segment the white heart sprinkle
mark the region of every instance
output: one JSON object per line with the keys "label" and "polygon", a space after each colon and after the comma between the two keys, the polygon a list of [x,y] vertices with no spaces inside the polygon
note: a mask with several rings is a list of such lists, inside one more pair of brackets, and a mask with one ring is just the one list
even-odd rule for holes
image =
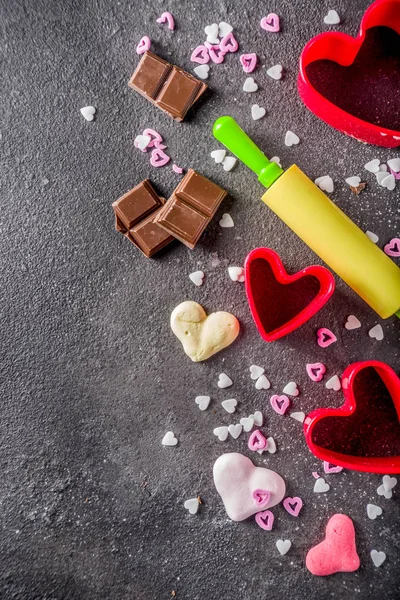
{"label": "white heart sprinkle", "polygon": [[389,191],[393,191],[394,190],[396,185],[395,178],[393,174],[388,174],[383,179],[381,183],[381,187],[388,189]]}
{"label": "white heart sprinkle", "polygon": [[378,495],[383,496],[387,499],[390,499],[392,496],[392,491],[390,490],[386,490],[384,485],[382,483],[377,489],[377,491]]}
{"label": "white heart sprinkle", "polygon": [[382,514],[382,508],[379,507],[379,506],[372,504],[367,504],[367,514],[370,519],[375,520],[377,516],[383,515]]}
{"label": "white heart sprinkle", "polygon": [[379,171],[386,172],[387,174],[388,168],[386,164],[381,164],[379,167]]}
{"label": "white heart sprinkle", "polygon": [[345,324],[345,328],[348,330],[353,330],[358,328],[361,327],[361,322],[353,315],[349,315]]}
{"label": "white heart sprinkle", "polygon": [[278,64],[277,64],[267,70],[267,74],[272,78],[275,80],[280,80],[282,77],[282,69],[283,71],[282,65]]}
{"label": "white heart sprinkle", "polygon": [[400,172],[400,158],[399,158],[388,159],[387,163],[390,168],[391,169],[396,173]]}
{"label": "white heart sprinkle", "polygon": [[377,173],[379,170],[380,160],[378,159],[373,159],[363,166],[368,171],[372,173]]}
{"label": "white heart sprinkle", "polygon": [[300,140],[298,136],[294,133],[292,131],[288,130],[286,133],[285,138],[285,145],[289,147],[299,144]]}
{"label": "white heart sprinkle", "polygon": [[219,40],[218,36],[219,32],[219,28],[218,24],[214,23],[212,25],[206,26],[204,30],[207,37],[207,42],[211,43],[212,44],[219,44]]}
{"label": "white heart sprinkle", "polygon": [[190,274],[189,275],[190,280],[197,286],[201,286],[203,284],[205,275],[203,271],[197,271]]}
{"label": "white heart sprinkle", "polygon": [[330,485],[329,484],[325,482],[324,478],[320,477],[315,482],[313,490],[316,493],[322,493],[326,492],[330,489]]}
{"label": "white heart sprinkle", "polygon": [[330,193],[334,191],[334,186],[333,181],[331,177],[326,175],[326,176],[319,177],[315,180],[315,184],[323,191]]}
{"label": "white heart sprinkle", "polygon": [[242,425],[240,424],[236,424],[234,425],[232,424],[228,426],[228,430],[231,436],[235,439],[236,439],[239,437],[242,432]]}
{"label": "white heart sprinkle", "polygon": [[254,104],[253,106],[252,104],[251,111],[252,119],[254,120],[258,120],[265,116],[266,112],[266,109],[262,107],[261,108],[258,104]]}
{"label": "white heart sprinkle", "polygon": [[229,156],[225,158],[224,158],[222,162],[223,167],[224,171],[228,171],[227,172],[232,170],[236,164],[237,160],[235,157]]}
{"label": "white heart sprinkle", "polygon": [[292,545],[290,540],[283,540],[279,539],[276,543],[276,546],[279,552],[282,556],[286,554],[290,550],[291,546]]}
{"label": "white heart sprinkle", "polygon": [[187,500],[186,500],[184,504],[184,508],[188,510],[191,515],[192,515],[196,514],[199,508],[199,505],[198,498],[192,498]]}
{"label": "white heart sprinkle", "polygon": [[270,162],[275,162],[278,166],[282,168],[281,161],[280,163],[280,158],[277,156],[275,156],[270,159]]}
{"label": "white heart sprinkle", "polygon": [[253,365],[251,365],[249,369],[251,374],[251,376],[250,374],[252,380],[257,380],[265,371],[265,369],[259,366]]}
{"label": "white heart sprinkle", "polygon": [[199,407],[200,410],[203,411],[207,409],[209,405],[211,398],[208,396],[199,396],[195,398],[195,402]]}
{"label": "white heart sprinkle", "polygon": [[366,231],[365,233],[370,240],[374,243],[377,243],[379,241],[379,237],[374,233],[370,231]]}
{"label": "white heart sprinkle", "polygon": [[210,67],[208,64],[201,64],[193,69],[196,74],[200,79],[204,80],[208,78]]}
{"label": "white heart sprinkle", "polygon": [[255,411],[255,413],[251,415],[249,415],[249,419],[253,419],[255,425],[259,427],[261,427],[263,424],[263,416],[261,412],[259,411]]}
{"label": "white heart sprinkle", "polygon": [[384,335],[382,327],[379,323],[369,330],[368,334],[372,339],[376,339],[377,341],[381,341],[384,337]]}
{"label": "white heart sprinkle", "polygon": [[294,412],[290,413],[290,417],[302,423],[304,422],[305,417],[305,413],[301,411],[299,412]]}
{"label": "white heart sprinkle", "polygon": [[91,106],[87,106],[82,108],[81,107],[80,111],[83,117],[88,121],[93,121],[96,111],[95,107]]}
{"label": "white heart sprinkle", "polygon": [[259,390],[265,389],[265,390],[270,388],[271,386],[270,382],[267,377],[263,374],[257,380],[255,386],[256,389]]}
{"label": "white heart sprinkle", "polygon": [[234,222],[232,218],[228,213],[224,213],[222,216],[222,217],[219,222],[219,225],[224,228],[229,228],[234,227]]}
{"label": "white heart sprinkle", "polygon": [[329,10],[327,15],[324,18],[324,23],[328,25],[335,25],[340,23],[340,18],[336,10]]}
{"label": "white heart sprinkle", "polygon": [[223,389],[229,387],[233,384],[233,382],[225,373],[221,373],[219,376],[218,385],[219,388]]}
{"label": "white heart sprinkle", "polygon": [[269,453],[274,454],[276,451],[277,450],[275,441],[274,440],[272,437],[268,437],[267,440],[267,445],[266,449]]}
{"label": "white heart sprinkle", "polygon": [[228,267],[228,274],[232,281],[236,281],[243,282],[244,280],[244,270],[242,267],[230,266],[232,267]]}
{"label": "white heart sprinkle", "polygon": [[222,38],[226,36],[228,34],[233,31],[233,27],[228,23],[224,22],[220,22],[219,25],[219,37]]}
{"label": "white heart sprinkle", "polygon": [[254,418],[249,416],[250,417],[244,417],[240,419],[240,425],[243,426],[244,431],[247,432],[251,431],[254,425]]}
{"label": "white heart sprinkle", "polygon": [[134,141],[135,148],[136,147],[141,150],[143,150],[147,147],[151,140],[151,137],[147,135],[137,135]]}
{"label": "white heart sprinkle", "polygon": [[332,389],[335,391],[339,391],[341,388],[341,383],[339,377],[336,375],[334,375],[326,382],[325,387],[328,389]]}
{"label": "white heart sprinkle", "polygon": [[378,551],[374,549],[370,553],[373,564],[377,567],[380,567],[386,559],[386,554],[382,551]]}
{"label": "white heart sprinkle", "polygon": [[248,77],[245,81],[243,87],[243,91],[248,92],[250,93],[255,92],[258,90],[258,86],[257,84],[252,77]]}
{"label": "white heart sprinkle", "polygon": [[345,179],[346,182],[349,186],[356,187],[361,183],[361,178],[357,176],[352,176]]}
{"label": "white heart sprinkle", "polygon": [[229,433],[228,428],[227,426],[223,426],[216,428],[213,430],[213,434],[217,437],[218,437],[219,441],[225,441],[228,437]]}
{"label": "white heart sprinkle", "polygon": [[378,184],[382,186],[382,181],[388,177],[388,173],[386,171],[380,170],[377,174],[376,172],[376,177]]}
{"label": "white heart sprinkle", "polygon": [[178,440],[177,439],[172,431],[168,431],[164,436],[161,443],[165,446],[175,446],[178,444]]}
{"label": "white heart sprinkle", "polygon": [[283,394],[287,394],[291,396],[297,397],[299,394],[300,393],[295,382],[290,382],[284,387],[283,392]]}
{"label": "white heart sprinkle", "polygon": [[390,477],[389,475],[385,475],[382,479],[385,490],[388,491],[392,489],[396,486],[397,482],[397,479],[394,477]]}
{"label": "white heart sprinkle", "polygon": [[230,414],[234,413],[236,409],[237,404],[237,400],[235,399],[227,399],[229,400],[222,401],[221,404],[224,409]]}
{"label": "white heart sprinkle", "polygon": [[211,152],[211,156],[215,161],[216,164],[222,163],[225,158],[226,154],[226,150],[222,149],[218,149]]}

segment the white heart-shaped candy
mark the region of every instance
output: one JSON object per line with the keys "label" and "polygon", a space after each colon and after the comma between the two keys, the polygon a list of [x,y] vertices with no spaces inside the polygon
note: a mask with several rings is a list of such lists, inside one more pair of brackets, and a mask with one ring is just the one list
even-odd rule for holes
{"label": "white heart-shaped candy", "polygon": [[339,391],[341,388],[341,383],[339,378],[337,375],[333,375],[325,384],[325,387],[328,389],[332,389],[335,391]]}
{"label": "white heart-shaped candy", "polygon": [[222,401],[221,404],[224,409],[229,413],[231,414],[235,412],[237,404],[237,400],[235,399],[227,399],[229,400]]}
{"label": "white heart-shaped candy", "polygon": [[377,491],[378,495],[383,496],[387,499],[390,499],[392,496],[392,491],[390,490],[386,490],[384,484],[381,484],[377,489]]}
{"label": "white heart-shaped candy", "polygon": [[267,377],[263,374],[258,378],[256,382],[255,387],[257,390],[268,389],[271,387],[270,381],[269,381]]}
{"label": "white heart-shaped candy", "polygon": [[324,18],[324,23],[328,25],[336,25],[340,23],[340,18],[336,10],[329,10],[327,15]]}
{"label": "white heart-shaped candy", "polygon": [[346,182],[349,186],[356,187],[361,183],[361,181],[360,177],[356,176],[352,176],[345,179]]}
{"label": "white heart-shaped candy", "polygon": [[265,369],[259,366],[255,365],[251,365],[249,369],[251,375],[250,375],[252,380],[256,380],[264,373]]}
{"label": "white heart-shaped candy", "polygon": [[207,409],[209,405],[211,398],[208,396],[199,396],[195,398],[195,402],[199,407],[200,410],[203,411]]}
{"label": "white heart-shaped candy", "polygon": [[219,37],[222,38],[226,36],[228,34],[233,31],[233,27],[228,23],[224,22],[220,22],[219,25]]}
{"label": "white heart-shaped candy", "polygon": [[230,215],[228,213],[224,213],[222,216],[222,217],[219,222],[219,225],[224,228],[229,228],[234,227],[234,222]]}
{"label": "white heart-shaped candy", "polygon": [[379,506],[371,504],[367,504],[367,514],[370,519],[375,520],[377,516],[383,515],[382,514],[382,508],[379,507]]}
{"label": "white heart-shaped candy", "polygon": [[165,446],[175,446],[178,444],[178,440],[177,439],[172,431],[168,431],[164,436],[161,443]]}
{"label": "white heart-shaped candy", "polygon": [[279,552],[282,556],[286,554],[290,550],[291,546],[292,545],[290,540],[287,539],[285,540],[278,539],[276,543],[276,546]]}
{"label": "white heart-shaped candy", "polygon": [[376,339],[377,341],[381,341],[384,337],[384,335],[382,327],[379,323],[369,330],[368,334],[372,339]]}
{"label": "white heart-shaped candy", "polygon": [[265,116],[266,112],[266,109],[262,107],[261,108],[258,104],[254,104],[253,106],[252,104],[251,111],[252,119],[254,120],[258,120]]}
{"label": "white heart-shaped candy", "polygon": [[333,181],[331,177],[326,175],[326,176],[319,177],[315,179],[315,184],[323,191],[330,193],[334,191],[334,186]]}
{"label": "white heart-shaped candy", "polygon": [[226,426],[222,426],[214,429],[213,432],[216,437],[218,437],[219,441],[224,441],[228,438],[229,432],[228,427]]}
{"label": "white heart-shaped candy", "polygon": [[199,503],[198,498],[192,498],[185,501],[184,506],[189,512],[189,513],[193,515],[196,514],[199,508]]}
{"label": "white heart-shaped candy", "polygon": [[193,69],[196,74],[200,79],[204,80],[208,78],[210,67],[208,64],[202,64],[200,65],[199,65]]}
{"label": "white heart-shaped candy", "polygon": [[232,281],[236,281],[243,282],[244,280],[244,270],[242,267],[230,266],[232,267],[228,267],[228,274]]}
{"label": "white heart-shaped candy", "polygon": [[226,155],[226,150],[224,149],[218,149],[211,152],[211,156],[215,161],[216,164],[222,163]]}
{"label": "white heart-shaped candy", "polygon": [[388,166],[396,173],[400,172],[400,157],[398,158],[389,159],[387,162]]}
{"label": "white heart-shaped candy", "polygon": [[277,450],[275,441],[272,437],[268,437],[267,440],[267,445],[266,449],[269,453],[274,454],[276,451]]}
{"label": "white heart-shaped candy", "polygon": [[151,137],[147,135],[137,135],[134,141],[135,148],[136,147],[142,151],[146,149],[151,140]]}
{"label": "white heart-shaped candy", "polygon": [[93,121],[96,111],[95,107],[91,106],[87,106],[82,108],[81,107],[80,111],[83,117],[88,121]]}
{"label": "white heart-shaped candy", "polygon": [[190,274],[189,275],[190,280],[197,286],[201,286],[203,284],[205,275],[203,271],[197,271]]}
{"label": "white heart-shaped candy", "polygon": [[385,490],[389,491],[395,487],[397,483],[397,478],[389,476],[390,475],[384,475],[382,479]]}
{"label": "white heart-shaped candy", "polygon": [[299,395],[299,391],[296,382],[290,382],[284,387],[283,392],[283,394],[287,394],[291,396],[296,397]]}
{"label": "white heart-shaped candy", "polygon": [[230,377],[228,377],[225,373],[221,373],[219,376],[218,382],[217,384],[220,389],[224,389],[233,385],[233,382]]}
{"label": "white heart-shaped candy", "polygon": [[278,166],[282,168],[281,161],[280,163],[280,158],[277,156],[275,156],[270,159],[270,162],[275,162]]}
{"label": "white heart-shaped candy", "polygon": [[230,424],[228,427],[229,434],[235,439],[237,439],[240,435],[242,433],[242,429],[243,429],[241,424]]}
{"label": "white heart-shaped candy", "polygon": [[254,425],[254,418],[249,416],[250,417],[244,417],[240,419],[240,423],[243,428],[245,432],[250,432]]}
{"label": "white heart-shaped candy", "polygon": [[394,190],[396,185],[395,178],[393,174],[388,174],[383,178],[381,182],[381,186],[384,188],[389,189],[387,190],[392,191]]}
{"label": "white heart-shaped candy", "polygon": [[280,80],[282,77],[282,69],[283,71],[282,65],[278,64],[277,64],[267,70],[267,74],[272,78],[275,80]]}
{"label": "white heart-shaped candy", "polygon": [[330,489],[330,485],[327,483],[325,481],[322,477],[319,477],[315,482],[313,491],[317,493],[322,493],[326,492]]}
{"label": "white heart-shaped candy", "polygon": [[300,140],[298,136],[293,132],[289,130],[286,132],[285,139],[285,145],[289,147],[299,144]]}
{"label": "white heart-shaped candy", "polygon": [[219,44],[219,40],[218,36],[219,32],[219,28],[218,24],[214,23],[212,25],[206,26],[204,30],[207,37],[207,42],[211,43],[212,44]]}
{"label": "white heart-shaped candy", "polygon": [[249,77],[245,80],[243,87],[243,91],[248,92],[250,93],[255,92],[258,90],[258,86],[254,79],[255,78]]}
{"label": "white heart-shaped candy", "polygon": [[231,156],[228,156],[223,159],[222,163],[224,171],[231,171],[236,164],[237,160],[235,157]]}
{"label": "white heart-shaped candy", "polygon": [[294,412],[290,413],[290,417],[302,423],[304,422],[305,417],[305,413],[301,411],[297,412]]}
{"label": "white heart-shaped candy", "polygon": [[255,427],[256,426],[261,427],[263,424],[263,416],[261,412],[259,411],[255,411],[255,413],[251,415],[249,415],[249,419],[253,419]]}
{"label": "white heart-shaped candy", "polygon": [[368,171],[372,173],[376,173],[379,171],[380,161],[379,159],[373,159],[364,165],[364,168]]}
{"label": "white heart-shaped candy", "polygon": [[370,554],[374,565],[377,567],[380,567],[386,559],[386,554],[382,551],[378,551],[374,549],[373,549]]}
{"label": "white heart-shaped candy", "polygon": [[376,234],[372,232],[367,230],[365,233],[370,240],[374,243],[377,243],[379,240],[379,238]]}
{"label": "white heart-shaped candy", "polygon": [[349,315],[345,324],[345,328],[348,330],[353,330],[358,328],[361,327],[361,322],[353,315]]}

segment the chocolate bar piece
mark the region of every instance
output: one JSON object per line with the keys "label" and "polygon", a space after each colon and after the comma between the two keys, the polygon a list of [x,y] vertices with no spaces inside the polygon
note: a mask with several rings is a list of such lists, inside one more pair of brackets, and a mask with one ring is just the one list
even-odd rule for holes
{"label": "chocolate bar piece", "polygon": [[156,221],[160,226],[191,249],[195,247],[201,235],[211,220],[227,193],[226,191],[205,177],[190,169],[161,210],[157,213]]}
{"label": "chocolate bar piece", "polygon": [[118,200],[112,204],[115,212],[115,228],[137,247],[149,258],[175,239],[175,238],[157,224],[154,220],[162,208],[166,200],[157,195],[149,180],[146,179]]}
{"label": "chocolate bar piece", "polygon": [[175,66],[170,64],[151,52],[146,52],[143,56],[130,80],[128,84],[131,88],[135,90],[156,106],[168,114],[177,121],[182,121],[190,108],[205,91],[208,85]]}

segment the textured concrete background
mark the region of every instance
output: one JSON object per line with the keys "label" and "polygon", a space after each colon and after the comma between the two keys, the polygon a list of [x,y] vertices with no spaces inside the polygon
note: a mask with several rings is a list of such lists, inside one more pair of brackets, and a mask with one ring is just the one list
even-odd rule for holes
{"label": "textured concrete background", "polygon": [[[290,336],[268,346],[258,335],[250,317],[242,284],[229,281],[226,267],[242,264],[250,249],[266,244],[278,251],[291,272],[318,261],[311,251],[258,200],[262,191],[254,176],[242,164],[228,174],[208,156],[217,146],[210,132],[215,117],[228,112],[237,118],[268,154],[280,156],[283,167],[295,162],[313,178],[329,173],[336,183],[332,199],[363,228],[378,233],[381,247],[400,232],[397,192],[382,189],[362,166],[375,156],[385,160],[400,153],[363,145],[327,127],[303,107],[296,90],[297,61],[302,47],[311,36],[327,29],[322,20],[329,8],[337,8],[343,22],[338,29],[356,35],[367,0],[279,1],[171,2],[2,0],[0,18],[2,71],[1,96],[1,341],[1,491],[0,598],[47,599],[169,599],[174,589],[178,598],[193,600],[276,598],[398,598],[400,578],[399,488],[390,501],[376,495],[381,476],[351,472],[325,476],[332,487],[327,494],[314,495],[312,471],[322,472],[322,463],[309,454],[299,422],[273,414],[268,405],[269,392],[256,391],[247,371],[252,363],[264,366],[276,394],[291,379],[302,389],[294,407],[307,412],[319,406],[340,405],[343,396],[308,380],[304,363],[320,360],[328,365],[328,375],[339,374],[351,361],[366,359],[384,360],[399,372],[399,323],[393,318],[383,322],[384,341],[372,341],[366,332],[380,319],[338,278],[335,295],[317,317]],[[145,260],[113,227],[112,201],[148,175],[167,196],[180,179],[169,166],[156,171],[133,146],[133,138],[148,125],[161,131],[175,163],[199,170],[231,191],[219,214],[230,212],[236,228],[220,229],[217,216],[194,252],[178,244],[154,260]],[[264,532],[251,520],[239,524],[229,521],[212,482],[212,462],[226,450],[248,454],[245,435],[221,444],[212,434],[214,427],[234,421],[219,404],[232,396],[240,401],[234,422],[260,408],[266,416],[265,432],[275,438],[279,452],[254,460],[277,470],[286,479],[288,495],[300,495],[306,503],[298,520],[276,506],[274,531]],[[181,126],[126,87],[137,61],[135,46],[143,34],[151,36],[155,52],[190,70],[190,51],[204,40],[203,26],[223,19],[233,24],[242,52],[256,51],[263,65],[253,74],[261,90],[250,98],[241,89],[245,77],[237,55],[229,55],[224,64],[212,66],[209,95]],[[209,311],[224,309],[235,313],[242,325],[241,337],[229,348],[203,364],[192,364],[169,329],[169,312],[184,299],[198,300]],[[327,518],[341,510],[354,519],[362,566],[358,572],[317,579],[304,568],[305,552],[322,538]],[[282,32],[276,36],[260,30],[259,20],[273,10],[281,16]],[[339,341],[324,351],[315,344],[315,330],[320,326],[331,327]],[[369,185],[359,197],[353,196],[343,179],[358,173]],[[154,21],[167,8],[174,14],[178,26],[174,34]],[[184,500],[199,494],[205,503],[194,517],[183,508]],[[281,82],[270,80],[264,69],[281,61],[286,73]],[[254,101],[267,108],[268,116],[255,124],[250,118],[250,104]],[[377,570],[368,555],[372,548],[387,552],[387,561]],[[180,440],[176,448],[161,447],[162,435],[171,428]],[[383,506],[383,516],[371,522],[366,515],[367,501]],[[187,275],[200,268],[207,272],[204,286],[196,289]],[[199,394],[211,394],[213,404],[203,414],[193,401]],[[297,147],[285,148],[283,135],[290,127],[302,140]],[[348,314],[358,315],[363,328],[349,333],[343,326]],[[87,123],[78,110],[89,103],[97,107],[96,121]],[[226,391],[216,387],[219,372],[230,374],[235,385]],[[274,545],[279,538],[292,540],[292,550],[282,558]],[[213,268],[213,255],[222,262]]]}

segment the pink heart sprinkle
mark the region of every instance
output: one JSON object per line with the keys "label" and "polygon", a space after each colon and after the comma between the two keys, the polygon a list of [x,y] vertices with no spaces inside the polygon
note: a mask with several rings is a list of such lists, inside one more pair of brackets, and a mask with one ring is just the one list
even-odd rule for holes
{"label": "pink heart sprinkle", "polygon": [[154,147],[157,141],[158,144],[159,143],[163,142],[163,138],[162,137],[158,132],[153,129],[149,128],[147,128],[143,131],[143,135],[149,136],[152,138],[149,143],[147,147]]}
{"label": "pink heart sprinkle", "polygon": [[385,253],[389,256],[395,257],[399,257],[400,255],[400,238],[392,238],[389,243],[385,245],[384,250]]}
{"label": "pink heart sprinkle", "polygon": [[261,507],[267,504],[270,500],[271,494],[270,492],[266,490],[256,489],[255,491],[254,489],[252,496],[256,503],[258,505]]}
{"label": "pink heart sprinkle", "polygon": [[151,46],[151,42],[149,37],[147,36],[143,36],[139,42],[136,48],[136,51],[138,55],[139,55],[143,54],[149,50]]}
{"label": "pink heart sprinkle", "polygon": [[255,451],[261,450],[265,449],[268,443],[265,437],[259,430],[255,430],[251,435],[248,442],[248,446],[250,450]]}
{"label": "pink heart sprinkle", "polygon": [[175,164],[173,164],[172,167],[173,171],[178,174],[182,174],[183,172],[183,168],[180,167]]}
{"label": "pink heart sprinkle", "polygon": [[249,54],[244,54],[240,56],[240,62],[243,68],[244,72],[249,73],[253,72],[255,70],[257,63],[257,56],[254,52]]}
{"label": "pink heart sprinkle", "polygon": [[318,345],[322,348],[325,348],[329,346],[333,343],[337,341],[337,338],[329,329],[325,328],[320,328],[317,332],[317,341]]}
{"label": "pink heart sprinkle", "polygon": [[328,474],[331,473],[338,473],[342,471],[344,467],[336,466],[326,461],[324,461],[323,464],[324,468],[324,472]]}
{"label": "pink heart sprinkle", "polygon": [[312,472],[312,474],[315,479],[319,479],[320,477],[320,476],[317,472],[313,471],[315,472]]}
{"label": "pink heart sprinkle", "polygon": [[261,28],[269,32],[279,32],[280,30],[280,22],[279,17],[276,13],[271,13],[267,15],[267,16],[262,18],[260,24]]}
{"label": "pink heart sprinkle", "polygon": [[208,50],[209,54],[210,57],[213,62],[217,64],[221,64],[224,60],[225,55],[227,51],[223,51],[220,45],[213,45],[209,42],[205,42],[205,44]]}
{"label": "pink heart sprinkle", "polygon": [[272,530],[274,520],[274,516],[272,512],[269,510],[267,510],[262,512],[258,512],[255,516],[256,523],[264,530],[268,531]]}
{"label": "pink heart sprinkle", "polygon": [[393,169],[389,168],[390,173],[393,175],[396,180],[400,180],[400,172],[398,172],[396,173]]}
{"label": "pink heart sprinkle", "polygon": [[153,149],[151,154],[150,163],[152,166],[157,167],[161,167],[165,165],[171,160],[169,156],[165,154],[166,153],[162,150],[158,149]]}
{"label": "pink heart sprinkle", "polygon": [[210,56],[208,50],[208,49],[205,45],[201,45],[196,48],[192,52],[190,60],[197,63],[202,64],[207,64],[210,60]]}
{"label": "pink heart sprinkle", "polygon": [[230,32],[221,39],[220,46],[221,50],[225,53],[230,52],[234,53],[238,50],[239,46],[237,41],[234,36],[232,32]]}
{"label": "pink heart sprinkle", "polygon": [[298,516],[303,505],[303,502],[300,497],[288,497],[283,500],[283,505],[286,511],[293,516],[297,517]]}
{"label": "pink heart sprinkle", "polygon": [[289,398],[285,395],[274,395],[270,398],[270,402],[272,407],[275,412],[281,415],[283,415],[289,407],[291,402]]}
{"label": "pink heart sprinkle", "polygon": [[326,367],[321,363],[310,363],[306,365],[306,369],[307,373],[312,381],[317,382],[321,381],[326,371]]}
{"label": "pink heart sprinkle", "polygon": [[167,146],[162,143],[158,141],[154,141],[154,147],[160,150],[163,150],[167,148]]}
{"label": "pink heart sprinkle", "polygon": [[170,12],[165,12],[155,21],[158,23],[163,24],[167,22],[169,30],[174,30],[175,26],[174,18]]}

